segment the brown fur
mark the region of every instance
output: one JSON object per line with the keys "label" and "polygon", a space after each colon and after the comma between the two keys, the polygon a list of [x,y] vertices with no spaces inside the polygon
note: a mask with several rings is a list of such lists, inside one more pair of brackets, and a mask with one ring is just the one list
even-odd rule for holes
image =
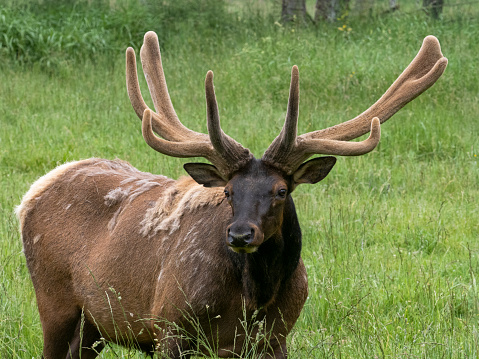
{"label": "brown fur", "polygon": [[[191,315],[198,320],[203,328],[215,328],[205,336],[223,358],[240,352],[245,338],[240,319],[251,317],[256,310],[260,310],[258,318],[264,320],[273,337],[273,350],[279,359],[286,350],[285,338],[297,319],[307,295],[307,279],[302,261],[263,309],[247,297],[224,241],[226,227],[231,218],[231,210],[225,201],[222,188],[204,188],[188,177],[175,181],[165,177],[140,172],[125,162],[90,159],[60,166],[34,183],[17,209],[20,222],[26,258],[36,293],[45,342],[44,354],[49,359],[65,357],[68,347],[79,341],[79,329],[82,309],[86,317],[83,347],[89,347],[102,336],[107,340],[126,345],[136,344],[148,352],[157,345],[168,347],[171,357],[176,358],[179,338],[168,339],[165,333],[174,332],[173,322],[182,325],[192,336],[199,335],[185,317]],[[95,357],[94,351],[83,349],[82,357]],[[183,349],[189,348],[184,342]]]}
{"label": "brown fur", "polygon": [[199,208],[207,206],[216,206],[224,201],[224,197],[223,188],[206,188],[198,184],[190,177],[182,177],[164,192],[153,207],[147,211],[142,222],[142,235],[154,235],[160,231],[167,231],[170,235],[174,232],[179,229],[180,220],[185,212],[190,212]]}

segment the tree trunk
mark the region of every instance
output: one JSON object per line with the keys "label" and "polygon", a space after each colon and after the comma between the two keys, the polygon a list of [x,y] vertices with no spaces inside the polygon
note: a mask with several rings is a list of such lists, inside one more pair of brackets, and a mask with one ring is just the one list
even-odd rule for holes
{"label": "tree trunk", "polygon": [[[374,4],[374,0],[357,0],[355,3],[355,13],[360,15],[361,16],[368,15],[366,14],[371,14]],[[390,4],[391,6],[391,2],[390,0]]]}
{"label": "tree trunk", "polygon": [[314,18],[315,22],[322,21],[328,21],[332,22],[334,21],[343,15],[343,13],[349,9],[350,0],[317,0],[315,7],[315,16]]}
{"label": "tree trunk", "polygon": [[289,22],[293,21],[300,22],[306,22],[307,18],[306,8],[306,4],[305,0],[282,0],[282,22]]}
{"label": "tree trunk", "polygon": [[428,14],[434,18],[434,19],[438,19],[442,13],[444,1],[442,0],[423,0],[423,7],[427,14]]}
{"label": "tree trunk", "polygon": [[399,6],[398,0],[389,0],[389,12],[393,12],[399,9],[400,5]]}

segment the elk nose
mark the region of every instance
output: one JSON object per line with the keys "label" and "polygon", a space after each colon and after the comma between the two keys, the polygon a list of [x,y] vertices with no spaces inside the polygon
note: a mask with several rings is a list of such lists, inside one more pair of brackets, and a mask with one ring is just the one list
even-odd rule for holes
{"label": "elk nose", "polygon": [[254,229],[249,226],[232,226],[228,228],[228,243],[231,247],[242,248],[246,247],[253,241],[254,237]]}

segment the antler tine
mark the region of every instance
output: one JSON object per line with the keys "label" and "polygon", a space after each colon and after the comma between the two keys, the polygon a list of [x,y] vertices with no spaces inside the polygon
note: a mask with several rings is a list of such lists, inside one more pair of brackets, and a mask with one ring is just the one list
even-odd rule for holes
{"label": "antler tine", "polygon": [[214,90],[213,78],[214,76],[212,71],[208,71],[205,81],[205,88],[207,108],[207,124],[209,136],[212,144],[215,149],[224,161],[223,165],[228,168],[228,172],[233,173],[244,165],[254,157],[249,150],[224,133],[220,126],[220,120],[218,111],[218,107]]}
{"label": "antler tine", "polygon": [[[152,124],[153,130],[167,140],[178,141],[188,140],[203,141],[208,141],[207,135],[193,131],[184,126],[179,120],[170,99],[163,71],[161,60],[161,55],[157,37],[155,33],[151,31],[145,34],[144,43],[140,51],[140,55],[143,69],[154,105],[157,113],[152,112]],[[144,111],[148,108],[142,97],[138,81],[135,53],[133,49],[129,47],[126,53],[126,78],[128,94],[133,107],[138,117],[142,120]]]}
{"label": "antler tine", "polygon": [[[263,160],[291,174],[298,168],[301,163],[314,154],[325,154],[351,156],[364,154],[375,148],[379,141],[380,135],[380,125],[391,117],[400,109],[434,84],[444,71],[447,65],[447,60],[442,54],[438,40],[433,36],[426,37],[420,50],[412,62],[376,103],[360,115],[351,120],[326,129],[310,132],[297,137],[294,142],[294,147],[288,144],[283,133],[288,127],[286,123],[281,133],[263,155]],[[351,143],[345,142],[361,136],[371,131],[370,137],[366,141]],[[291,127],[289,131],[296,132]]]}
{"label": "antler tine", "polygon": [[[206,91],[208,126],[209,135],[193,131],[184,126],[179,120],[173,107],[168,91],[161,61],[161,55],[157,35],[151,31],[145,34],[144,41],[140,54],[143,70],[157,114],[148,108],[143,99],[140,91],[137,74],[135,52],[131,47],[126,50],[126,75],[127,89],[133,108],[142,121],[142,133],[147,144],[160,153],[176,157],[204,157],[216,166],[221,174],[226,178],[253,158],[250,151],[225,134],[220,127],[218,111],[213,84],[213,72],[208,72],[205,83]],[[155,136],[155,132],[163,138]]]}
{"label": "antler tine", "polygon": [[214,91],[213,80],[213,72],[209,71],[206,76],[205,85],[207,108],[207,121],[210,140],[201,142],[180,142],[170,141],[160,138],[153,133],[152,120],[154,112],[147,108],[144,112],[142,122],[142,133],[145,140],[148,145],[155,150],[168,156],[183,157],[204,157],[216,166],[226,179],[233,173],[247,163],[253,157],[250,151],[242,146],[223,132],[220,126],[218,108]]}
{"label": "antler tine", "polygon": [[209,142],[176,142],[163,139],[157,136],[153,133],[152,120],[154,112],[151,109],[147,108],[144,112],[142,120],[142,134],[146,142],[150,147],[159,152],[166,155],[180,158],[197,157],[203,157],[214,163],[216,159],[213,148]]}
{"label": "antler tine", "polygon": [[292,70],[288,108],[284,126],[281,132],[264,153],[262,160],[284,171],[288,174],[292,174],[306,159],[315,154],[341,155],[344,156],[358,156],[370,152],[376,147],[379,142],[380,136],[380,123],[378,118],[374,118],[371,124],[371,135],[367,140],[360,142],[352,142],[324,139],[312,139],[307,141],[302,139],[301,136],[297,137],[297,124],[299,112],[299,72],[297,66],[293,66]]}
{"label": "antler tine", "polygon": [[145,34],[143,46],[141,47],[140,54],[143,69],[150,93],[157,113],[162,114],[165,119],[161,119],[174,129],[176,139],[185,139],[194,140],[199,139],[203,141],[207,139],[206,135],[193,131],[184,126],[179,120],[173,106],[169,95],[162,65],[158,38],[155,32],[150,31]]}
{"label": "antler tine", "polygon": [[[143,118],[144,111],[149,108],[144,101],[140,90],[137,73],[136,60],[135,51],[130,46],[126,52],[126,81],[127,89],[131,104],[140,120]],[[165,139],[172,140],[179,140],[181,138],[168,123],[165,119],[165,116],[152,112],[152,124],[154,132],[161,134]]]}
{"label": "antler tine", "polygon": [[369,131],[369,125],[371,117],[378,117],[381,123],[383,123],[393,116],[399,110],[433,85],[445,71],[448,61],[442,54],[439,42],[436,37],[430,35],[425,38],[419,52],[410,64],[377,102],[368,109],[353,119],[343,123],[321,130],[316,131],[301,135],[300,137],[305,140],[318,138],[327,139],[343,140],[347,141],[361,136]]}
{"label": "antler tine", "polygon": [[374,117],[370,125],[370,135],[366,140],[358,142],[352,142],[324,139],[312,139],[308,141],[303,141],[299,140],[298,148],[298,152],[303,154],[305,158],[302,162],[312,155],[317,154],[349,156],[357,156],[366,154],[373,150],[378,144],[380,140],[380,120],[376,117]]}
{"label": "antler tine", "polygon": [[142,97],[138,81],[136,59],[135,52],[132,47],[128,47],[126,51],[126,83],[128,95],[131,103],[137,115],[141,120],[144,112],[148,107],[144,101]]}
{"label": "antler tine", "polygon": [[297,134],[297,126],[299,114],[299,72],[298,67],[294,65],[291,72],[291,79],[290,88],[287,111],[285,122],[284,126],[280,134],[282,139],[281,143],[284,148],[283,150],[288,151],[294,146]]}
{"label": "antler tine", "polygon": [[270,162],[284,163],[289,157],[296,143],[297,133],[297,125],[299,114],[299,72],[298,67],[294,65],[291,72],[291,79],[287,112],[284,125],[280,133],[271,144],[265,154],[267,157],[267,153],[275,153],[274,159],[270,159]]}

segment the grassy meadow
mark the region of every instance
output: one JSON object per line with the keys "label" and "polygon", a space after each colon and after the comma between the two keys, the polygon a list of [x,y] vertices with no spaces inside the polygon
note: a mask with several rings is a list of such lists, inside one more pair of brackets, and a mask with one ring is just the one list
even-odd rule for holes
{"label": "grassy meadow", "polygon": [[[155,152],[142,140],[140,124],[125,93],[124,50],[132,45],[138,54],[144,32],[151,30],[158,32],[169,93],[181,121],[196,131],[206,131],[204,77],[208,70],[214,70],[216,92],[224,131],[260,156],[279,132],[284,122],[292,64],[299,65],[301,94],[299,133],[327,127],[356,116],[375,102],[415,56],[425,35],[436,35],[450,64],[438,82],[383,125],[379,148],[365,156],[340,159],[326,180],[314,186],[300,186],[293,195],[303,230],[303,259],[308,270],[310,294],[302,313],[289,338],[289,358],[479,358],[479,116],[479,6],[446,8],[443,18],[435,22],[419,11],[404,11],[364,18],[344,17],[336,23],[306,27],[286,26],[278,23],[280,8],[277,2],[249,2],[229,1],[222,6],[217,0],[154,2],[125,1],[57,6],[25,0],[19,5],[0,6],[0,358],[40,358],[43,339],[33,289],[26,266],[14,209],[34,180],[64,162],[94,157],[125,159],[140,170],[177,178],[185,174],[181,164],[192,160],[169,158]],[[102,351],[100,358],[142,358],[139,352],[112,346]],[[140,68],[140,78],[144,99],[152,106]]]}

